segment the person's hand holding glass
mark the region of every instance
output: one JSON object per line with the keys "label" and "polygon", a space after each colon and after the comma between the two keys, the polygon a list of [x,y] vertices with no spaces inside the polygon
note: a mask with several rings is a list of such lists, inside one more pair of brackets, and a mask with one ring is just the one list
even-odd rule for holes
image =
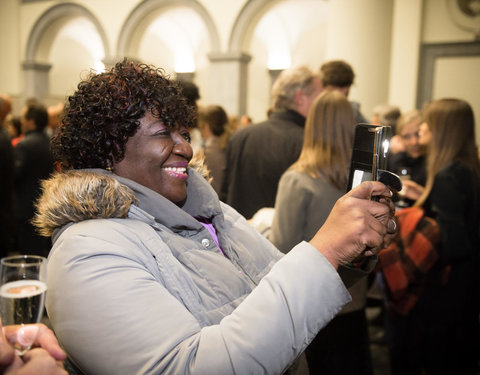
{"label": "person's hand holding glass", "polygon": [[0,316],[4,325],[20,325],[15,338],[8,340],[14,345],[18,355],[23,355],[30,349],[36,338],[39,330],[38,326],[33,324],[41,321],[43,315],[46,290],[46,273],[47,263],[45,257],[30,255],[16,255],[1,259],[0,280]]}
{"label": "person's hand holding glass", "polygon": [[402,190],[398,192],[400,199],[396,204],[397,207],[401,209],[409,206],[419,198],[423,194],[424,187],[411,179],[410,172],[410,168],[405,167],[401,167],[399,171],[399,175],[402,181]]}
{"label": "person's hand holding glass", "polygon": [[404,198],[405,198],[406,188],[405,181],[410,180],[411,176],[410,175],[410,168],[403,166],[399,168],[398,173],[399,176],[402,181],[402,191],[401,189],[398,193],[400,200],[396,203],[397,207],[402,208],[407,207],[408,205]]}

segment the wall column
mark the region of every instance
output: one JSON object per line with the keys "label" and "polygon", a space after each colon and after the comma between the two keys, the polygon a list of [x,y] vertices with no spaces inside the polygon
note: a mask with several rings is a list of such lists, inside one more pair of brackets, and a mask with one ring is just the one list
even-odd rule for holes
{"label": "wall column", "polygon": [[24,99],[31,98],[36,98],[42,101],[49,92],[49,72],[52,66],[51,64],[38,63],[34,62],[26,62],[22,64],[24,75]]}
{"label": "wall column", "polygon": [[392,31],[392,40],[388,102],[400,106],[403,112],[416,108],[416,101],[419,63],[422,27],[423,0],[415,0],[403,1],[395,0],[394,7]]}
{"label": "wall column", "polygon": [[251,59],[250,55],[243,53],[226,52],[228,53],[212,53],[208,56],[211,63],[210,72],[211,72],[209,82],[210,82],[208,103],[217,103],[222,103],[227,113],[240,116],[247,113],[247,88],[248,64]]}

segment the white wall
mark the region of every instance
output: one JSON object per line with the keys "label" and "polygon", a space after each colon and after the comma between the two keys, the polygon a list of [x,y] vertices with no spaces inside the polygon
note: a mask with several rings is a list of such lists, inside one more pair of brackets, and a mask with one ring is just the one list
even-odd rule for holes
{"label": "white wall", "polygon": [[390,71],[390,84],[388,98],[388,102],[399,106],[402,111],[408,111],[415,108],[416,104],[417,85],[418,63],[420,50],[422,23],[423,0],[404,0],[402,1],[395,1],[394,5]]}
{"label": "white wall", "polygon": [[[433,99],[437,99],[451,97],[462,99],[467,101],[473,108],[476,121],[476,143],[480,146],[480,57],[462,57],[454,58],[450,57],[437,59],[435,66],[433,94]],[[472,72],[477,72],[477,74],[472,74]]]}
{"label": "white wall", "polygon": [[388,95],[391,40],[391,29],[393,5],[393,0],[358,0],[354,1],[336,0],[331,0],[329,27],[327,38],[327,59],[343,59],[350,62],[357,76],[349,97],[356,101],[360,102],[362,112],[368,120],[371,116],[372,110],[377,104],[386,104],[389,100]]}
{"label": "white wall", "polygon": [[265,119],[267,110],[270,104],[272,80],[268,72],[271,63],[275,63],[275,69],[301,65],[306,65],[314,70],[318,70],[321,63],[325,60],[326,48],[326,38],[330,5],[331,1],[315,0],[289,0],[287,1],[279,2],[270,8],[254,28],[251,40],[248,46],[252,59],[249,66],[247,105],[247,111],[254,121],[261,121]]}
{"label": "white wall", "polygon": [[[480,56],[474,57],[446,57],[437,59],[434,66],[434,73],[432,99],[438,99],[446,97],[455,97],[468,101],[473,108],[476,121],[476,143],[480,146]],[[440,43],[469,42],[474,41],[475,37],[474,31],[480,31],[480,16],[473,18],[465,16],[455,8],[453,0],[438,1],[434,0],[425,0],[424,9],[424,21],[422,39],[423,43]]]}
{"label": "white wall", "polygon": [[20,25],[18,24],[19,4],[18,0],[3,0],[0,4],[0,45],[2,49],[0,64],[0,92],[8,93],[12,98],[13,110],[18,111],[15,99],[19,94],[21,83],[19,66],[20,64],[20,53],[18,46],[20,43]]}
{"label": "white wall", "polygon": [[470,18],[462,14],[455,5],[456,0],[424,0],[424,12],[422,41],[425,43],[442,43],[449,42],[470,41],[474,41],[474,34],[470,31],[468,31],[464,28],[470,28],[476,25],[477,30],[480,30],[480,17]]}

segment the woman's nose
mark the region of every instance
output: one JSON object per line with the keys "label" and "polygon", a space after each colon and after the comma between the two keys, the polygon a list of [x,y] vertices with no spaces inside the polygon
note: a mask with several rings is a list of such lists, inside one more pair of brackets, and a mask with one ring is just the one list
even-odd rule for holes
{"label": "woman's nose", "polygon": [[189,142],[184,136],[184,135],[177,131],[176,131],[172,133],[172,139],[174,143],[173,152],[179,154],[183,156],[189,160],[192,158],[193,154],[193,150]]}

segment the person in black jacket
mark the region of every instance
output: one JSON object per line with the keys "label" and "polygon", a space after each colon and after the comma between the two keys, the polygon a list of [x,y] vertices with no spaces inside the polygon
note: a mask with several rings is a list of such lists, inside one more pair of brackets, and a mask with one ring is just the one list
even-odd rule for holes
{"label": "person in black jacket", "polygon": [[477,374],[480,345],[479,315],[480,285],[478,270],[480,266],[480,163],[475,142],[475,122],[472,107],[462,99],[446,98],[428,102],[422,113],[424,122],[420,125],[419,134],[421,144],[427,144],[427,176],[425,188],[415,205],[423,208],[426,216],[434,219],[438,225],[439,237],[435,247],[438,258],[426,275],[425,285],[416,303],[407,315],[389,314],[390,357],[392,366],[392,374]]}
{"label": "person in black jacket", "polygon": [[251,218],[258,210],[264,207],[274,207],[275,199],[279,180],[284,171],[298,159],[302,147],[304,130],[305,118],[312,103],[322,89],[319,76],[311,71],[308,67],[300,66],[283,71],[274,83],[272,90],[272,108],[266,121],[242,128],[233,134],[227,146],[227,167],[222,188],[221,199],[247,218]]}
{"label": "person in black jacket", "polygon": [[34,215],[34,203],[40,194],[40,181],[49,177],[54,169],[53,157],[50,150],[50,139],[44,131],[48,123],[48,113],[44,106],[34,102],[30,102],[24,107],[22,115],[22,130],[25,136],[14,149],[15,173],[15,207],[17,231],[16,236],[16,251],[27,254],[48,255],[50,244],[49,240],[38,235],[30,221]]}

